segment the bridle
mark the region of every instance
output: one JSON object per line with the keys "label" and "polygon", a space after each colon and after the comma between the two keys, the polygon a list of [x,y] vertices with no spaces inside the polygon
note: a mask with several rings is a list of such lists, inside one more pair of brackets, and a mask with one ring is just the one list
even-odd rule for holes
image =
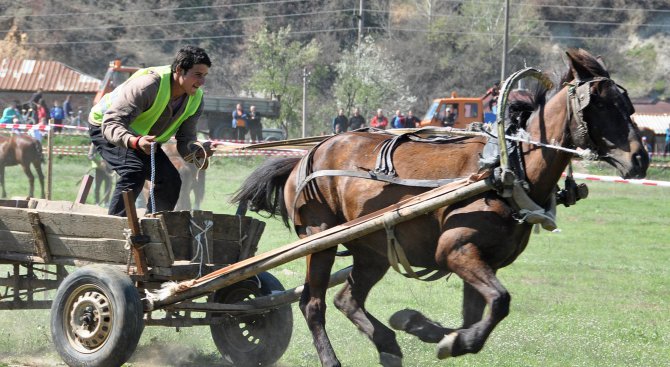
{"label": "bridle", "polygon": [[597,146],[590,136],[588,124],[584,117],[584,111],[591,102],[591,88],[593,83],[604,81],[608,81],[616,85],[621,94],[624,105],[623,107],[617,106],[623,114],[632,115],[634,112],[634,108],[628,96],[626,89],[609,78],[605,77],[592,77],[594,78],[575,80],[564,84],[568,86],[567,97],[566,129],[570,128],[570,120],[574,118],[575,124],[575,129],[571,129],[572,142],[576,147],[589,149],[597,154],[598,150]]}

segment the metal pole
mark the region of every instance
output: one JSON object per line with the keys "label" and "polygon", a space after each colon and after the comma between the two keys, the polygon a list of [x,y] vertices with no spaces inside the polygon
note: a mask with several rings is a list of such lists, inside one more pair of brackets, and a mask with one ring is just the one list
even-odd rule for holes
{"label": "metal pole", "polygon": [[307,70],[305,66],[303,69],[303,91],[302,112],[302,138],[306,138],[306,97],[307,75]]}
{"label": "metal pole", "polygon": [[357,47],[360,48],[362,40],[363,26],[363,0],[360,0],[359,3],[358,25],[358,32]]}
{"label": "metal pole", "polygon": [[53,139],[54,135],[53,130],[53,121],[52,119],[48,125],[47,124],[48,129],[47,138],[47,173],[46,196],[47,201],[52,199],[52,188],[53,166]]}
{"label": "metal pole", "polygon": [[500,79],[501,81],[505,80],[506,76],[506,70],[507,58],[508,48],[509,18],[509,0],[505,0],[505,10],[504,31],[503,46],[502,59]]}

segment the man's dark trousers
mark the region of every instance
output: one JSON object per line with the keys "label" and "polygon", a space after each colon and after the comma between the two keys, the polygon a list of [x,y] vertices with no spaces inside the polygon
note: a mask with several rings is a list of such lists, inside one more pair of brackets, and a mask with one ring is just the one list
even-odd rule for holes
{"label": "man's dark trousers", "polygon": [[[145,181],[151,179],[151,156],[140,151],[116,146],[108,142],[102,135],[100,127],[91,124],[89,130],[92,142],[100,155],[119,176],[109,207],[108,214],[119,216],[126,216],[125,208],[122,195],[123,191],[132,190],[135,199],[141,194]],[[155,149],[155,169],[154,198],[156,206],[155,210],[152,210],[150,199],[147,205],[147,209],[152,212],[173,210],[178,200],[181,184],[181,180],[178,171],[157,143]]]}

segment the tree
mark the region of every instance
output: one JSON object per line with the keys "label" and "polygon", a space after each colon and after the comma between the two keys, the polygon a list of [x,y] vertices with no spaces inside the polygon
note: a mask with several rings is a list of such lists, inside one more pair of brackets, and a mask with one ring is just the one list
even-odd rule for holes
{"label": "tree", "polygon": [[296,130],[301,119],[302,105],[302,74],[303,68],[314,63],[320,51],[318,43],[313,40],[306,44],[290,40],[291,27],[280,28],[277,32],[272,32],[265,28],[256,33],[251,40],[251,47],[247,50],[248,57],[254,65],[255,71],[248,82],[248,86],[251,91],[259,92],[267,96],[275,96],[280,97],[281,108],[279,120],[290,130]]}
{"label": "tree", "polygon": [[338,76],[334,84],[334,94],[338,106],[350,110],[353,106],[361,107],[364,112],[379,108],[383,108],[387,110],[398,109],[405,111],[412,108],[417,98],[411,94],[405,82],[402,69],[392,58],[388,58],[380,47],[376,45],[373,39],[368,36],[364,40],[359,48],[344,52],[340,61],[336,65]]}

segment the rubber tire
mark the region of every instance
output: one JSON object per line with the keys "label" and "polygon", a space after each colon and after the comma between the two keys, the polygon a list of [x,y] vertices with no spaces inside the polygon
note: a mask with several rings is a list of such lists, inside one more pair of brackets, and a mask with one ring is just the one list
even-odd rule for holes
{"label": "rubber tire", "polygon": [[[144,327],[144,316],[142,303],[137,289],[129,277],[115,267],[102,264],[97,264],[80,268],[66,277],[58,289],[51,310],[51,332],[52,340],[60,356],[67,365],[73,367],[98,367],[121,366],[130,358],[137,346]],[[106,298],[103,305],[109,305],[110,323],[107,327],[108,332],[101,344],[92,349],[82,350],[87,348],[80,344],[78,348],[71,338],[71,329],[67,326],[69,315],[77,306],[76,301],[86,297],[86,293],[91,291],[97,295]],[[65,311],[66,306],[71,309]]]}
{"label": "rubber tire", "polygon": [[[263,366],[270,366],[279,360],[286,350],[290,341],[293,329],[293,316],[290,304],[287,304],[263,314],[229,316],[230,320],[221,324],[209,325],[215,345],[223,357],[225,363],[240,367]],[[257,297],[271,294],[274,291],[283,291],[285,287],[270,273],[264,272],[255,277],[244,280],[217,291],[211,296],[210,301],[226,304],[236,303],[253,296]],[[243,328],[242,324],[253,326]],[[261,288],[257,287],[260,279]],[[244,332],[250,332],[245,337]]]}

